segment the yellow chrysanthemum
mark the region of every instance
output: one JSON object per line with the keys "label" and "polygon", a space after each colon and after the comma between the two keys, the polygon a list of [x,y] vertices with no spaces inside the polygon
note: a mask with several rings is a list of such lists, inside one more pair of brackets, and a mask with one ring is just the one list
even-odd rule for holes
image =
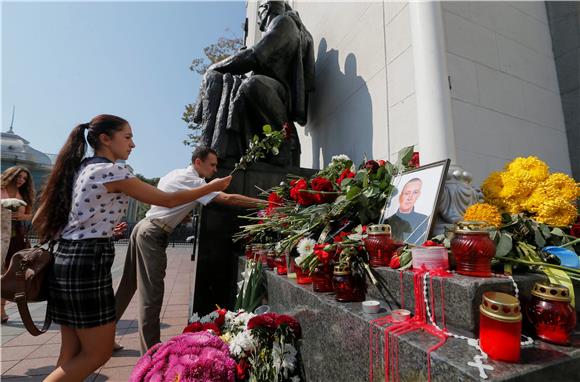
{"label": "yellow chrysanthemum", "polygon": [[545,193],[547,197],[552,198],[559,196],[567,200],[571,201],[575,201],[578,197],[580,192],[580,188],[576,184],[575,180],[563,173],[553,173],[548,177],[546,181],[541,184],[541,186]]}
{"label": "yellow chrysanthemum", "polygon": [[575,206],[567,200],[561,197],[551,199],[546,199],[537,209],[537,215],[535,216],[535,220],[547,224],[557,226],[567,226],[571,224],[577,219],[578,212]]}
{"label": "yellow chrysanthemum", "polygon": [[481,187],[483,193],[486,200],[490,201],[499,199],[503,187],[503,183],[502,178],[500,172],[492,172],[483,183]]}
{"label": "yellow chrysanthemum", "polygon": [[466,209],[463,219],[466,221],[483,221],[493,226],[498,227],[501,225],[501,216],[498,208],[490,204],[486,203],[479,203],[471,206]]}
{"label": "yellow chrysanthemum", "polygon": [[542,161],[538,158],[534,156],[531,156],[526,158],[520,157],[516,158],[505,166],[506,171],[514,173],[526,173],[532,181],[538,183],[543,181],[548,178],[549,172],[549,168],[546,163]]}
{"label": "yellow chrysanthemum", "polygon": [[510,172],[501,172],[502,183],[503,181],[503,187],[500,193],[500,198],[508,199],[522,204],[531,194],[537,186],[538,184],[528,172],[522,171]]}

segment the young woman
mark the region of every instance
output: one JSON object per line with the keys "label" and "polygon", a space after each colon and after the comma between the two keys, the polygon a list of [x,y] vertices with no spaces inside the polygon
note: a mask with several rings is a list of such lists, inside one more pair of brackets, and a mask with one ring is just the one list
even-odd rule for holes
{"label": "young woman", "polygon": [[[190,202],[210,192],[224,190],[230,183],[231,177],[217,179],[198,188],[170,193],[164,192],[134,177],[125,166],[116,162],[120,160],[126,160],[135,147],[131,127],[124,119],[110,115],[98,115],[89,122],[75,127],[58,155],[54,168],[41,195],[40,206],[33,223],[41,241],[58,240],[50,286],[48,312],[53,321],[60,325],[62,344],[56,368],[44,381],[82,381],[111,357],[114,342],[116,314],[111,272],[114,255],[114,248],[111,238],[115,226],[122,217],[128,206],[128,196],[149,204],[172,207]],[[94,156],[84,159],[87,143],[94,149]]]}
{"label": "young woman", "polygon": [[[4,272],[10,263],[13,254],[27,247],[28,243],[26,236],[28,229],[28,223],[32,217],[32,209],[35,196],[34,183],[28,169],[20,166],[15,166],[7,169],[1,174],[1,199],[14,198],[22,200],[28,204],[12,213],[10,242],[3,265],[2,273]],[[1,313],[1,323],[8,321],[8,316],[5,311],[6,300],[1,299],[0,303]]]}

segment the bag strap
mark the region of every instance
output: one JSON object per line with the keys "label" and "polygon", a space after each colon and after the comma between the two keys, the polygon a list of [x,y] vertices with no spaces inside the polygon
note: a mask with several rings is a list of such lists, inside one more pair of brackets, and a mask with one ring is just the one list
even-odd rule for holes
{"label": "bag strap", "polygon": [[[16,271],[16,284],[17,286],[14,301],[17,305],[20,316],[26,329],[31,335],[36,336],[43,334],[49,329],[52,321],[48,314],[48,306],[42,330],[36,326],[31,317],[27,302],[25,283],[25,270]],[[49,250],[52,255],[56,241],[51,240],[49,243]],[[45,243],[39,244],[44,245]]]}

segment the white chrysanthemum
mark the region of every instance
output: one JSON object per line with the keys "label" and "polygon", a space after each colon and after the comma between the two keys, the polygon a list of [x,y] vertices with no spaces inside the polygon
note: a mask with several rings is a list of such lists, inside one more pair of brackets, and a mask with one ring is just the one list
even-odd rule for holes
{"label": "white chrysanthemum", "polygon": [[202,317],[199,321],[201,322],[199,323],[205,323],[214,322],[219,316],[219,315],[215,310],[207,315]]}
{"label": "white chrysanthemum", "polygon": [[276,370],[281,371],[284,377],[286,378],[288,377],[288,373],[293,371],[295,367],[297,350],[290,344],[284,344],[281,347],[279,342],[275,342],[273,345],[272,352],[273,365]]}
{"label": "white chrysanthemum", "polygon": [[331,162],[338,161],[349,161],[350,159],[347,155],[343,154],[338,155],[332,156]]}
{"label": "white chrysanthemum", "polygon": [[256,350],[256,342],[252,335],[250,331],[242,331],[234,336],[231,340],[229,344],[229,349],[232,356],[239,357],[245,353],[247,353]]}
{"label": "white chrysanthemum", "polygon": [[302,256],[307,256],[313,253],[316,242],[313,239],[309,238],[303,238],[299,243],[297,247],[297,249],[298,253]]}

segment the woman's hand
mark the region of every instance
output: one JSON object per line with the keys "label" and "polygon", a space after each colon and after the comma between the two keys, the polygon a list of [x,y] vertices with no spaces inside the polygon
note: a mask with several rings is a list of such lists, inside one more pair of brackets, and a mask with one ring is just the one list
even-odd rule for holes
{"label": "woman's hand", "polygon": [[232,176],[231,175],[223,178],[217,178],[213,180],[208,184],[212,186],[213,187],[215,187],[215,191],[222,191],[226,189],[228,187],[231,182],[232,178]]}
{"label": "woman's hand", "polygon": [[113,239],[116,240],[121,239],[124,235],[126,231],[128,226],[126,222],[121,222],[116,225],[113,230]]}

